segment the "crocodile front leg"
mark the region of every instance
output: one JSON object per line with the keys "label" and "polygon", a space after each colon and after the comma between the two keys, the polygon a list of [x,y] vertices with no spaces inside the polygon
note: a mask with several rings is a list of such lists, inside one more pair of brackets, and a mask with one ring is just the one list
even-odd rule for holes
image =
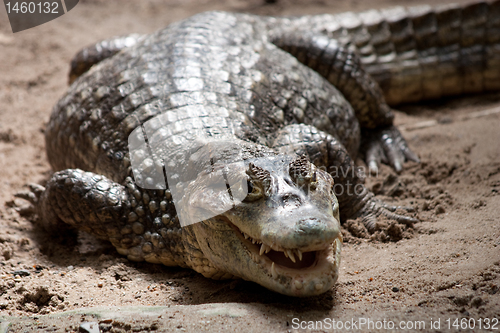
{"label": "crocodile front leg", "polygon": [[341,221],[351,218],[362,217],[364,223],[370,231],[373,231],[377,217],[382,215],[408,225],[419,221],[414,218],[394,213],[396,209],[412,210],[407,207],[389,205],[375,198],[373,194],[364,185],[364,174],[355,164],[342,144],[332,136],[324,132],[318,130],[313,126],[302,124],[285,126],[278,134],[273,146],[279,153],[306,155],[317,167],[326,169],[332,176],[335,183],[334,190],[339,203]]}
{"label": "crocodile front leg", "polygon": [[123,246],[119,240],[121,229],[127,225],[126,217],[131,211],[128,194],[125,187],[110,180],[105,177],[89,172],[85,172],[79,169],[67,169],[54,173],[42,192],[38,190],[37,197],[31,200],[36,207],[36,212],[40,218],[38,223],[47,230],[55,230],[67,225],[88,232],[102,239],[110,240],[117,247]]}
{"label": "crocodile front leg", "polygon": [[93,45],[84,48],[75,55],[71,62],[71,67],[69,75],[69,84],[73,83],[78,77],[90,69],[94,65],[105,59],[109,58],[125,48],[130,47],[137,43],[143,36],[138,34],[131,34],[126,36],[121,36],[101,41]]}
{"label": "crocodile front leg", "polygon": [[25,193],[18,196],[31,201],[35,205],[35,210],[39,217],[38,223],[44,228],[53,231],[60,231],[68,226],[76,229],[85,231],[101,239],[109,240],[121,255],[126,255],[131,261],[145,261],[164,264],[170,266],[186,266],[186,250],[181,240],[182,236],[182,230],[175,219],[165,211],[166,202],[160,201],[161,196],[154,197],[153,192],[142,190],[136,186],[131,178],[127,177],[123,186],[101,175],[76,169],[67,169],[54,173],[45,188],[38,186],[31,194]]}

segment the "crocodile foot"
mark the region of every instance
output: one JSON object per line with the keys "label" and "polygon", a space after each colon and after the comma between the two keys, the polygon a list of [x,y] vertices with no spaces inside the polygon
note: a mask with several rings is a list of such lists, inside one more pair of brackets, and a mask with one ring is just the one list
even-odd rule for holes
{"label": "crocodile foot", "polygon": [[418,156],[412,151],[411,151],[402,135],[396,127],[392,125],[381,129],[371,130],[366,130],[363,134],[363,140],[361,150],[364,154],[366,162],[371,173],[377,174],[380,162],[388,164],[397,172],[401,172],[403,163],[406,161],[420,162]]}
{"label": "crocodile foot", "polygon": [[366,227],[369,232],[372,233],[375,231],[375,227],[378,217],[383,216],[387,218],[410,226],[420,221],[416,218],[405,215],[401,215],[395,211],[401,210],[405,211],[409,213],[415,212],[414,207],[402,206],[398,206],[390,205],[372,196],[369,197],[369,198],[358,211],[355,215],[354,218],[360,217],[363,223]]}
{"label": "crocodile foot", "polygon": [[32,216],[37,213],[37,206],[40,198],[42,194],[45,190],[45,187],[35,183],[31,183],[26,185],[30,189],[15,193],[14,196],[28,201],[29,204],[15,207],[13,208],[22,216]]}

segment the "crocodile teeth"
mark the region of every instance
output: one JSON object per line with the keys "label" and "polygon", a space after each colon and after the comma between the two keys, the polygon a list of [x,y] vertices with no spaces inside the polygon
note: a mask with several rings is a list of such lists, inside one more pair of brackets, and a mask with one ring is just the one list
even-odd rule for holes
{"label": "crocodile teeth", "polygon": [[278,274],[275,267],[275,263],[273,262],[271,266],[271,273],[273,278],[276,279],[278,278]]}
{"label": "crocodile teeth", "polygon": [[298,289],[302,289],[303,285],[303,283],[301,281],[295,280],[294,283],[295,288]]}
{"label": "crocodile teeth", "polygon": [[267,253],[270,251],[271,251],[271,247],[263,243],[262,244],[260,250],[260,254],[261,256],[264,252]]}
{"label": "crocodile teeth", "polygon": [[302,252],[298,249],[296,249],[297,254],[300,262],[301,260],[302,262]]}
{"label": "crocodile teeth", "polygon": [[322,290],[324,286],[323,283],[318,283],[315,285],[315,289],[318,291]]}
{"label": "crocodile teeth", "polygon": [[[254,244],[258,245],[260,244],[259,254],[261,257],[264,253],[268,253],[273,249],[272,247],[257,239],[252,238],[251,236],[244,232],[242,232],[243,235],[245,239],[249,240]],[[275,252],[276,251],[283,252],[285,256],[286,257],[290,259],[293,263],[296,263],[296,256],[298,257],[299,261],[302,261],[302,256],[303,258],[302,252],[298,249],[274,249]],[[272,274],[277,276],[276,270],[274,269],[275,274]]]}

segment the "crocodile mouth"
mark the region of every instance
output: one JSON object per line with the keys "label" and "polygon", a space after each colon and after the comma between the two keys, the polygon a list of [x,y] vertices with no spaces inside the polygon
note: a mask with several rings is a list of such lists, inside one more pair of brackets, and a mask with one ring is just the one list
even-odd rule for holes
{"label": "crocodile mouth", "polygon": [[275,264],[288,268],[297,270],[304,269],[311,267],[316,261],[318,251],[313,251],[303,252],[298,249],[280,249],[264,243],[260,240],[253,238],[247,234],[238,230],[237,230],[244,238],[242,241],[246,246],[254,254],[258,253],[259,257],[265,256]]}
{"label": "crocodile mouth", "polygon": [[256,239],[241,231],[238,227],[231,223],[229,223],[234,230],[236,235],[246,248],[252,260],[266,271],[274,280],[287,281],[290,286],[295,292],[299,292],[308,284],[312,284],[311,287],[316,291],[313,293],[320,293],[331,287],[331,285],[336,281],[340,257],[340,252],[342,241],[341,233],[332,243],[325,245],[324,249],[304,252],[299,249],[287,249],[274,245],[266,244],[262,240]]}

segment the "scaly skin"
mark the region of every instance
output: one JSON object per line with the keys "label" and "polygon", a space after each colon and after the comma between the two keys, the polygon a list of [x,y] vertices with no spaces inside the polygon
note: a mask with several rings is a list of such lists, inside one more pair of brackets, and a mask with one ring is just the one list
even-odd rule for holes
{"label": "scaly skin", "polygon": [[[291,18],[277,18],[217,12],[202,13],[147,36],[130,36],[102,42],[79,53],[72,64],[69,91],[56,105],[46,131],[47,154],[55,173],[44,188],[36,186],[28,197],[35,204],[42,225],[51,230],[66,225],[84,230],[109,241],[128,259],[189,267],[213,279],[241,277],[286,295],[307,296],[323,293],[332,287],[338,276],[341,243],[340,222],[348,218],[363,217],[369,229],[380,214],[409,224],[417,220],[392,213],[396,209],[376,200],[363,184],[363,176],[353,162],[362,144],[367,164],[374,170],[382,160],[400,171],[405,160],[417,160],[392,122],[393,116],[389,105],[450,94],[500,89],[499,1],[454,8],[432,10],[425,7]],[[183,195],[176,212],[171,189],[166,187],[162,170],[180,185]],[[223,175],[232,192],[214,187],[215,175]],[[202,221],[181,228],[178,214]],[[240,203],[231,200],[245,189],[249,192]],[[219,207],[233,204],[225,211]]]}

